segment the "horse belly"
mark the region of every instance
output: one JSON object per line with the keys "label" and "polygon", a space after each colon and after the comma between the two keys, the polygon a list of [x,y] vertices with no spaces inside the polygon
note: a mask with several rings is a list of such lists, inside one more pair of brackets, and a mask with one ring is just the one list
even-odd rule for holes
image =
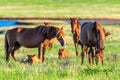
{"label": "horse belly", "polygon": [[83,28],[81,31],[80,36],[80,40],[83,45],[87,45],[88,41],[87,43],[88,40],[87,35],[87,31],[86,33],[87,30]]}
{"label": "horse belly", "polygon": [[27,48],[34,48],[39,46],[39,43],[20,43],[21,45]]}
{"label": "horse belly", "polygon": [[39,40],[39,39],[35,37],[31,38],[21,38],[23,37],[19,38],[18,37],[17,41],[20,45],[25,47],[30,48],[38,47],[40,43],[42,40]]}

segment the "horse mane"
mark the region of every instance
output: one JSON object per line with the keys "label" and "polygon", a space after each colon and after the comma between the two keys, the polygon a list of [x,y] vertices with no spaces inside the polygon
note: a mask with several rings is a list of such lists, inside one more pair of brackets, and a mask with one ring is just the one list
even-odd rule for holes
{"label": "horse mane", "polygon": [[48,26],[42,25],[44,26],[37,26],[39,27],[39,31],[40,33],[44,33],[44,34],[48,33],[52,30],[54,29],[55,31],[55,27],[53,26]]}
{"label": "horse mane", "polygon": [[81,28],[80,27],[81,25],[78,19],[77,22],[77,27]]}
{"label": "horse mane", "polygon": [[44,35],[48,38],[51,38],[49,37],[53,38],[51,36],[55,36],[57,33],[57,31],[59,28],[53,26],[49,26],[41,25],[42,26],[38,26],[39,32],[40,33],[46,34]]}

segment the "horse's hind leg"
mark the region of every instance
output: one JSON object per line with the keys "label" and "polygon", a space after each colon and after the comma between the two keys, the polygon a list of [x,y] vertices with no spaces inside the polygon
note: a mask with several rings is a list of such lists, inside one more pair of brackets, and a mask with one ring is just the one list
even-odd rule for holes
{"label": "horse's hind leg", "polygon": [[19,49],[21,46],[17,43],[16,43],[13,50],[12,50],[11,54],[14,60],[17,61],[15,54],[15,50]]}
{"label": "horse's hind leg", "polygon": [[16,62],[17,60],[15,56],[15,51],[13,50],[11,54],[11,55]]}
{"label": "horse's hind leg", "polygon": [[6,55],[6,61],[9,61],[9,58],[12,51],[12,47],[9,47],[7,52]]}
{"label": "horse's hind leg", "polygon": [[88,53],[88,57],[90,58],[88,58],[90,65],[91,63],[94,64],[94,52],[92,47],[90,47],[90,49]]}
{"label": "horse's hind leg", "polygon": [[92,64],[94,64],[94,51],[93,47],[91,51],[92,55]]}
{"label": "horse's hind leg", "polygon": [[6,55],[6,61],[9,61],[10,53],[9,51]]}

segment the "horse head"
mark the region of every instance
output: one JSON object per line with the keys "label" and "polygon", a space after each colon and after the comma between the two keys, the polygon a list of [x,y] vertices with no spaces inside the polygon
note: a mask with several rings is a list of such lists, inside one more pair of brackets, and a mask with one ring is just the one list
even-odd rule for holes
{"label": "horse head", "polygon": [[57,39],[61,44],[61,46],[64,46],[66,44],[64,36],[63,27],[61,29],[57,29],[57,34],[56,35]]}
{"label": "horse head", "polygon": [[44,22],[44,25],[49,26],[50,26],[51,23],[49,22]]}
{"label": "horse head", "polygon": [[78,29],[79,31],[80,27],[80,24],[78,18],[70,18],[71,22],[71,31],[74,35],[76,31]]}
{"label": "horse head", "polygon": [[43,33],[46,37],[46,39],[50,39],[48,40],[55,38],[55,36],[60,43],[62,47],[63,46],[66,44],[64,37],[63,26],[61,29],[53,26],[46,27],[48,26],[43,26],[39,28],[40,32]]}

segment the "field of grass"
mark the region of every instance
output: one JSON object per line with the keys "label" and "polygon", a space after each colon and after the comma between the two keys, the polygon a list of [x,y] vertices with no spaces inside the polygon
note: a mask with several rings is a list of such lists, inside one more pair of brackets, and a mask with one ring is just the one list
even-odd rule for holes
{"label": "field of grass", "polygon": [[0,0],[0,17],[34,17],[51,18],[67,18],[75,16],[82,18],[111,18],[120,19],[120,0],[74,0],[56,0]]}
{"label": "field of grass", "polygon": [[[4,34],[1,34],[0,37],[0,79],[3,80],[49,80],[47,79],[52,80],[120,80],[120,32],[120,25],[102,25],[106,30],[107,31],[111,32],[111,35],[106,38],[105,46],[105,50],[104,65],[89,65],[87,59],[86,59],[84,64],[82,66],[81,64],[81,60],[80,58],[76,58],[75,53],[75,49],[73,43],[71,31],[70,26],[69,24],[52,24],[59,27],[64,26],[65,36],[67,43],[67,44],[64,48],[73,56],[69,59],[58,60],[58,55],[57,55],[59,47],[60,49],[61,47],[58,41],[56,40],[51,51],[49,50],[48,49],[46,53],[47,59],[46,57],[45,63],[37,65],[33,64],[25,64],[18,62],[13,62],[15,61],[11,58],[10,57],[10,62],[8,63],[5,62],[4,42]],[[28,55],[26,54],[31,54],[35,53],[37,56],[37,48],[33,49],[29,49],[23,47],[16,51],[16,55],[19,61],[26,57]],[[117,54],[117,58],[112,57]],[[79,48],[79,53],[81,50],[79,46]],[[33,26],[27,26],[30,27],[35,27]]]}

